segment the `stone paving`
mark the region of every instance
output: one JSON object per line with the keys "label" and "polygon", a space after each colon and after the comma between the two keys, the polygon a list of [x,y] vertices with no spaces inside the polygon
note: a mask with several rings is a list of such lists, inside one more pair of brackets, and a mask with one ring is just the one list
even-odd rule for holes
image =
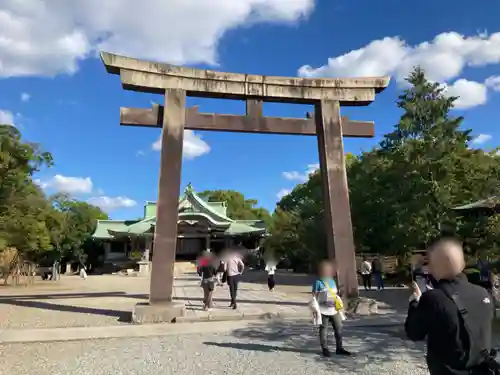
{"label": "stone paving", "polygon": [[[62,277],[59,282],[38,284],[34,287],[0,288],[0,329],[116,325],[130,322],[131,311],[136,303],[148,301],[149,282],[147,278],[114,275],[103,275],[101,276],[89,276],[87,280],[83,280],[76,276]],[[235,311],[229,309],[229,292],[227,286],[218,288],[215,294],[215,307],[210,314],[213,317],[232,319],[241,318],[243,314],[251,315],[269,313],[308,314],[306,305],[309,295],[301,292],[299,287],[290,287],[288,292],[277,291],[271,294],[263,285],[256,283],[240,283],[239,308]],[[202,311],[202,294],[198,278],[188,273],[176,279],[174,285],[174,295],[177,302],[186,303],[186,312],[185,321],[208,319],[209,313]]]}
{"label": "stone paving", "polygon": [[239,326],[228,330],[168,335],[159,337],[110,339],[63,342],[0,345],[0,374],[37,375],[89,374],[96,375],[124,374],[145,375],[155,374],[196,375],[246,374],[255,373],[279,375],[364,374],[422,375],[427,373],[422,344],[415,344],[404,340],[394,331],[382,328],[345,328],[345,346],[357,354],[352,358],[333,357],[326,359],[319,356],[317,332],[308,321],[279,322],[275,321],[256,322],[230,322]]}
{"label": "stone paving", "polygon": [[[148,301],[149,279],[142,277],[111,275],[90,276],[85,280],[75,276],[63,276],[60,281],[39,283],[33,287],[0,287],[0,329],[95,326],[105,326],[130,323],[132,309],[135,304]],[[174,299],[186,305],[186,315],[179,322],[215,320],[256,319],[260,317],[309,317],[310,313],[307,306],[310,296],[310,285],[306,276],[294,275],[277,277],[279,282],[275,292],[269,292],[265,283],[265,273],[261,273],[249,271],[245,282],[240,283],[238,298],[238,311],[229,309],[229,291],[227,285],[216,289],[215,296],[215,308],[209,313],[202,311],[202,293],[198,277],[192,272],[178,273],[174,285]],[[377,296],[388,296],[387,291]]]}

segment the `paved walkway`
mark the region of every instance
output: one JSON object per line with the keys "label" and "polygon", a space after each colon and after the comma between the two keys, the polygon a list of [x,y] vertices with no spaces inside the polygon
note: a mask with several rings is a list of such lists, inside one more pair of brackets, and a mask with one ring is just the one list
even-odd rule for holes
{"label": "paved walkway", "polygon": [[[103,275],[101,276],[91,276],[85,281],[76,276],[62,277],[59,282],[46,282],[29,288],[23,287],[12,288],[0,287],[0,329],[93,326],[104,326],[129,323],[134,304],[147,301],[150,281],[146,278],[114,275]],[[182,274],[176,279],[174,285],[174,297],[177,302],[185,303],[186,307],[185,321],[216,319],[240,319],[246,314],[247,318],[260,314],[283,314],[308,316],[307,304],[309,296],[298,287],[287,287],[287,292],[279,291],[272,293],[267,290],[264,285],[257,283],[240,283],[239,307],[236,311],[229,309],[229,292],[226,286],[217,289],[215,293],[215,308],[209,313],[202,311],[202,291],[199,284],[199,279],[191,274]]]}
{"label": "paved walkway", "polygon": [[[85,281],[76,276],[63,277],[57,282],[46,281],[33,287],[0,287],[0,329],[75,327],[110,326],[120,324],[129,324],[133,307],[138,303],[148,301],[149,279],[140,277],[112,275],[91,276]],[[292,318],[311,317],[307,306],[310,296],[310,285],[307,280],[302,280],[300,275],[279,276],[276,292],[269,292],[264,282],[265,274],[249,273],[246,282],[240,283],[237,311],[229,309],[229,291],[227,286],[216,289],[215,296],[215,308],[210,312],[202,311],[202,293],[198,277],[192,273],[179,273],[174,284],[174,299],[186,305],[186,315],[179,322],[211,320],[224,320],[251,319],[277,317]],[[390,296],[388,291],[377,296]]]}
{"label": "paved walkway", "polygon": [[[346,327],[345,332],[345,346],[357,354],[353,357],[345,358],[334,356],[328,360],[319,355],[318,331],[313,329],[309,321],[280,322],[274,321],[249,322],[239,321],[216,325],[208,323],[184,324],[190,331],[153,337],[104,339],[69,342],[56,342],[0,344],[1,374],[32,375],[90,374],[95,375],[126,374],[145,375],[155,374],[176,375],[217,375],[226,374],[243,375],[255,373],[279,375],[298,374],[304,375],[371,374],[424,375],[428,373],[425,364],[423,345],[404,341],[396,332],[383,328],[372,328],[360,329]],[[223,327],[214,331],[213,326]],[[180,325],[169,326],[177,329]],[[195,332],[193,326],[200,328]]]}

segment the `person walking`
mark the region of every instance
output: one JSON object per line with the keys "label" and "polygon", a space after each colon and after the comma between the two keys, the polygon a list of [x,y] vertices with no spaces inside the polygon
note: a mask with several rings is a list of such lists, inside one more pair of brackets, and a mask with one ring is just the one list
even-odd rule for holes
{"label": "person walking", "polygon": [[241,254],[237,251],[231,251],[228,256],[225,262],[226,266],[227,278],[227,283],[229,287],[230,295],[231,302],[229,307],[233,309],[237,309],[237,304],[236,300],[237,298],[238,284],[242,274],[244,270],[244,265]]}
{"label": "person walking", "polygon": [[217,270],[216,278],[217,280],[217,285],[219,286],[223,286],[223,285],[226,280],[223,278],[225,270],[225,264],[223,260],[220,260],[219,263]]}
{"label": "person walking", "polygon": [[318,312],[313,312],[314,320],[320,322],[319,327],[319,336],[322,353],[325,357],[330,357],[331,353],[328,346],[328,324],[333,327],[336,345],[336,355],[350,355],[351,353],[346,350],[343,345],[342,329],[344,316],[343,313],[343,304],[338,292],[334,278],[334,269],[332,265],[329,261],[324,261],[320,263],[318,270],[318,277],[313,286],[312,291],[313,299],[317,304],[320,315],[320,319],[317,315]]}
{"label": "person walking", "polygon": [[366,256],[363,256],[363,260],[361,264],[361,273],[363,284],[365,290],[371,290],[371,280],[372,266],[370,262],[368,261]]}
{"label": "person walking", "polygon": [[206,311],[213,307],[212,299],[216,281],[216,269],[213,264],[214,260],[213,257],[206,253],[204,261],[200,265],[198,269],[198,273],[201,278],[201,285],[203,289],[203,295],[204,293],[203,302],[203,309]]}
{"label": "person walking", "polygon": [[430,375],[465,375],[496,374],[500,373],[498,364],[494,359],[491,347],[491,336],[493,312],[493,306],[490,295],[485,289],[468,282],[467,278],[462,272],[465,266],[462,243],[453,238],[441,238],[428,248],[429,270],[433,278],[433,285],[423,292],[415,281],[412,284],[412,293],[405,325],[406,334],[411,341],[427,341],[427,363]]}
{"label": "person walking", "polygon": [[267,280],[269,291],[273,292],[275,287],[275,276],[276,266],[272,263],[270,263],[266,265],[265,270],[268,274],[268,278]]}
{"label": "person walking", "polygon": [[377,290],[384,290],[383,271],[383,266],[378,256],[376,256],[372,262],[371,267],[373,276]]}

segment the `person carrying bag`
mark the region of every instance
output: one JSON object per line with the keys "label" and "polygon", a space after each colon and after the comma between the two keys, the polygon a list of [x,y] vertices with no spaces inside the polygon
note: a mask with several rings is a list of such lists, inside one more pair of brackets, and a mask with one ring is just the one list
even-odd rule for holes
{"label": "person carrying bag", "polygon": [[322,353],[325,357],[332,356],[328,347],[328,326],[331,325],[334,331],[336,346],[336,354],[341,355],[348,356],[352,354],[344,348],[342,335],[343,321],[345,318],[343,311],[343,304],[340,296],[338,296],[336,284],[333,278],[334,271],[331,262],[327,261],[323,261],[320,265],[318,271],[318,278],[315,282],[312,289],[312,299],[310,306],[313,312],[313,323],[319,326],[319,336]]}

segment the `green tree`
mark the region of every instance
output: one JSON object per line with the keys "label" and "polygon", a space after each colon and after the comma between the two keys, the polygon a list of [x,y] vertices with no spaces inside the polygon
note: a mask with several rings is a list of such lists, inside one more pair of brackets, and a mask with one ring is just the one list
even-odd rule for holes
{"label": "green tree", "polygon": [[64,194],[58,194],[50,198],[57,213],[52,218],[56,224],[53,235],[57,240],[58,246],[58,250],[62,258],[70,261],[77,260],[84,256],[83,248],[87,241],[91,240],[91,236],[96,228],[97,220],[105,220],[109,219],[108,215],[98,207],[89,204],[85,202],[75,200]]}
{"label": "green tree", "polygon": [[[493,153],[469,149],[470,131],[461,129],[462,117],[454,117],[450,113],[457,98],[447,96],[440,85],[428,81],[421,69],[417,68],[407,79],[410,87],[402,92],[396,105],[404,111],[400,120],[393,131],[385,136],[379,147],[358,156],[348,155],[346,159],[354,233],[357,251],[404,255],[427,244],[444,226],[468,238],[481,233],[481,244],[477,239],[472,247],[492,246],[494,235],[500,233],[498,220],[486,218],[479,222],[469,217],[459,218],[450,209],[455,206],[497,194],[500,183],[500,158]],[[307,259],[317,259],[326,255],[323,225],[323,198],[321,194],[321,175],[315,172],[306,183],[298,186],[278,203],[278,209],[293,214],[298,222],[295,248],[302,248],[316,256],[309,255]],[[272,235],[282,232],[278,220],[272,227]],[[271,246],[277,246],[273,241]]]}
{"label": "green tree", "polygon": [[32,175],[43,166],[52,166],[52,156],[48,153],[41,150],[38,145],[22,141],[20,132],[14,127],[7,125],[0,125],[0,250],[7,247],[14,247],[27,258],[40,251],[46,251],[51,249],[50,235],[45,219],[52,209],[47,202],[43,193],[33,182]]}

